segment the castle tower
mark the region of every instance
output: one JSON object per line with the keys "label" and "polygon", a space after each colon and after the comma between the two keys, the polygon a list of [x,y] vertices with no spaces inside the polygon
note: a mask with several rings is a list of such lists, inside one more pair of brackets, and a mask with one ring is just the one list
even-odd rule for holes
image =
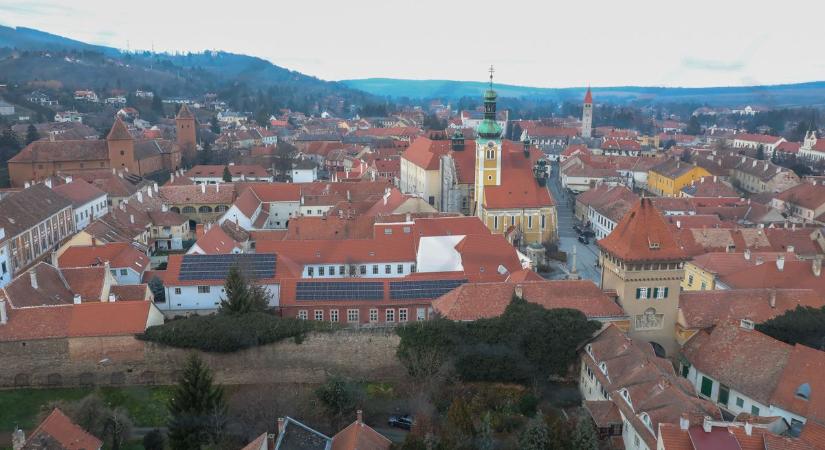
{"label": "castle tower", "polygon": [[600,262],[602,268],[601,287],[605,290],[616,290],[620,304],[630,319],[630,336],[652,342],[657,352],[670,354],[676,350],[675,330],[679,300],[680,284],[684,276],[684,263],[688,258],[684,250],[676,241],[661,214],[653,205],[649,198],[642,198],[640,202],[626,214],[609,235],[598,242],[601,251]]}
{"label": "castle tower", "polygon": [[121,119],[117,116],[109,133],[106,137],[110,167],[119,170],[128,169],[129,172],[139,174],[139,167],[134,152],[134,139]]}
{"label": "castle tower", "polygon": [[196,132],[195,117],[185,104],[182,105],[175,119],[176,125],[176,140],[178,145],[182,151],[193,151],[196,147]]}
{"label": "castle tower", "polygon": [[581,136],[585,138],[592,138],[592,126],[593,104],[591,90],[589,86],[584,99],[583,106],[582,121]]}
{"label": "castle tower", "polygon": [[490,86],[484,95],[484,118],[477,128],[475,167],[476,173],[474,195],[475,213],[478,217],[482,217],[482,213],[484,198],[484,187],[492,185],[496,186],[501,185],[502,129],[496,120],[496,108],[497,94],[492,88],[493,73],[494,69],[490,66]]}

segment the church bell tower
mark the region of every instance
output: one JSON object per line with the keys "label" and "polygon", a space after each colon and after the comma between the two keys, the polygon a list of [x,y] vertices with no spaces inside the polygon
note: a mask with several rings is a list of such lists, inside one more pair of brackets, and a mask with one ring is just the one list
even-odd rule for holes
{"label": "church bell tower", "polygon": [[593,104],[591,90],[588,86],[584,100],[583,105],[581,132],[581,136],[584,138],[592,138],[592,126]]}
{"label": "church bell tower", "polygon": [[484,117],[477,129],[475,164],[476,173],[474,195],[475,215],[482,218],[482,213],[484,201],[484,186],[497,186],[501,184],[502,134],[502,128],[496,119],[496,108],[497,94],[493,89],[493,77],[494,69],[491,65],[490,70],[490,83],[489,88],[484,94]]}

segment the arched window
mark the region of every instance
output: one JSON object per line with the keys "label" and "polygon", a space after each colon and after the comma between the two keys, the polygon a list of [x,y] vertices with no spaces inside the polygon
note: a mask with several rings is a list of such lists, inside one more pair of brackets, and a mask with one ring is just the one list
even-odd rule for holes
{"label": "arched window", "polygon": [[632,409],[632,403],[629,392],[625,387],[624,389],[620,390],[620,394],[631,407]]}
{"label": "arched window", "polygon": [[642,421],[648,428],[652,430],[653,426],[652,421],[650,417],[647,413],[642,413],[640,417]]}
{"label": "arched window", "polygon": [[811,388],[809,383],[805,383],[801,385],[800,385],[796,391],[796,396],[801,398],[807,400],[810,398],[811,392]]}
{"label": "arched window", "polygon": [[228,210],[228,206],[226,205],[219,205],[215,207],[214,211],[217,212],[224,212]]}
{"label": "arched window", "polygon": [[192,214],[196,212],[195,208],[191,206],[185,206],[182,211],[185,214]]}
{"label": "arched window", "polygon": [[602,362],[599,365],[599,369],[601,370],[603,374],[607,375],[607,368],[606,363]]}
{"label": "arched window", "polygon": [[170,211],[180,214],[181,212],[180,208],[176,207],[172,207],[171,206]]}
{"label": "arched window", "polygon": [[210,213],[212,212],[212,208],[208,206],[204,205],[204,206],[199,207],[198,212],[201,213]]}

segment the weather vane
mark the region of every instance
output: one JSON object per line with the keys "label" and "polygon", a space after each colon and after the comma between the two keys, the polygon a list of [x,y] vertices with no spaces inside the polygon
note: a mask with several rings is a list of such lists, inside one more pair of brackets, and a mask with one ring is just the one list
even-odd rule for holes
{"label": "weather vane", "polygon": [[492,64],[489,69],[490,77],[490,87],[492,90],[493,82],[494,67]]}

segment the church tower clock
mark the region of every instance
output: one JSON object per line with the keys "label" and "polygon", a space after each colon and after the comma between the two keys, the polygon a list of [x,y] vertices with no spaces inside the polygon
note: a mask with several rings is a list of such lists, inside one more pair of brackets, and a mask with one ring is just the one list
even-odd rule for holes
{"label": "church tower clock", "polygon": [[490,66],[490,87],[484,94],[484,118],[477,128],[475,167],[476,172],[474,193],[475,213],[478,217],[482,217],[484,198],[484,186],[497,186],[501,184],[502,135],[502,128],[496,120],[496,106],[497,94],[492,88],[494,68]]}

